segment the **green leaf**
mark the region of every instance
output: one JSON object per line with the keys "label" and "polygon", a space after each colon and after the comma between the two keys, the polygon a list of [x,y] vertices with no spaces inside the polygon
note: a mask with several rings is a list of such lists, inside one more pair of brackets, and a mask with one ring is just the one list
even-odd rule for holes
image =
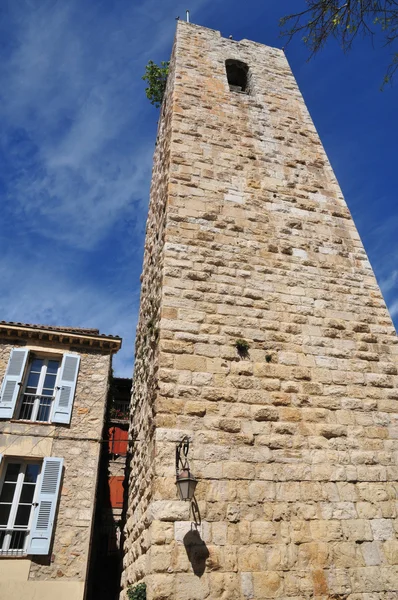
{"label": "green leaf", "polygon": [[145,583],[141,583],[133,587],[129,587],[127,590],[127,595],[129,600],[146,600],[146,585]]}
{"label": "green leaf", "polygon": [[157,107],[161,105],[165,91],[169,69],[169,61],[161,61],[160,66],[150,60],[146,66],[145,73],[142,77],[148,84],[147,88],[145,89],[146,95],[150,102]]}

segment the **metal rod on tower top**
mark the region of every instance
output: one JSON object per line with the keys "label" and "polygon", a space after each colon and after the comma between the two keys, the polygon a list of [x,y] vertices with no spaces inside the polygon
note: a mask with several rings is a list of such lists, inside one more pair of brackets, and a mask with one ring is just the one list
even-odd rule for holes
{"label": "metal rod on tower top", "polygon": [[188,10],[186,10],[186,20],[189,24],[190,20],[190,11]]}

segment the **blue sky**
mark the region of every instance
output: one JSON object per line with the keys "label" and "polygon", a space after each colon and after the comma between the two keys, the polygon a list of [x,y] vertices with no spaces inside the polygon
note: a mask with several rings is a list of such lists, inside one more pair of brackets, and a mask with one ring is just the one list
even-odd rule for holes
{"label": "blue sky", "polygon": [[[169,59],[177,14],[184,18],[186,7],[190,8],[192,21],[240,39],[245,38],[281,48],[285,42],[279,37],[278,18],[305,5],[302,1],[236,0],[191,0],[190,4],[173,0],[66,0],[3,0],[0,9],[0,188],[2,212],[0,227],[0,320],[95,327],[106,333],[123,336],[124,347],[115,360],[115,374],[131,377],[147,206],[158,111],[147,102],[141,77],[148,59],[159,61]],[[344,56],[335,42],[330,43],[318,57],[308,63],[305,47],[297,40],[288,47],[287,56],[344,193],[393,318],[398,319],[398,223],[395,149],[398,131],[396,115],[398,76],[395,86],[379,92],[389,53],[377,43],[374,50],[369,41],[359,39],[354,51]]]}

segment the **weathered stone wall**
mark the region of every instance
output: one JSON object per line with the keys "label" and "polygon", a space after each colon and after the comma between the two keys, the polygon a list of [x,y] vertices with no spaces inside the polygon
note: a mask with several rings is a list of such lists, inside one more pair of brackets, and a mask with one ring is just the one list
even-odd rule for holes
{"label": "weathered stone wall", "polygon": [[136,333],[135,352],[135,363],[131,407],[132,415],[130,449],[130,457],[127,462],[128,490],[128,501],[125,532],[126,540],[122,587],[127,586],[140,580],[148,573],[150,562],[149,551],[151,546],[149,525],[151,518],[148,512],[153,495],[154,458],[156,453],[154,444],[155,416],[154,405],[158,388],[158,368],[159,321],[161,313],[161,297],[163,281],[163,259],[167,204],[170,182],[170,149],[173,108],[173,99],[174,61],[172,57],[168,84],[162,107],[155,150],[147,225],[143,269],[139,320]]}
{"label": "weathered stone wall", "polygon": [[[53,456],[64,458],[64,472],[52,548],[52,555],[48,557],[34,557],[29,566],[26,587],[17,588],[28,597],[33,593],[29,581],[57,580],[61,586],[64,581],[85,581],[90,542],[97,477],[98,464],[111,362],[110,355],[63,344],[30,340],[24,345],[35,352],[52,352],[60,354],[70,351],[80,353],[81,359],[70,426],[8,421],[0,421],[0,453],[9,456],[33,457],[38,458]],[[0,382],[4,375],[12,347],[21,346],[21,338],[14,340],[0,340]],[[2,557],[0,561],[0,571],[7,570],[9,562],[23,559],[9,559]],[[85,587],[77,588],[83,593]]]}
{"label": "weathered stone wall", "polygon": [[[170,143],[170,156],[156,155],[154,183],[169,176],[165,246],[148,232],[145,265],[154,257],[158,270],[163,267],[158,372],[153,380],[135,373],[136,433],[153,426],[156,443],[134,454],[130,479],[130,522],[126,544],[126,583],[146,576],[149,600],[252,599],[270,598],[376,600],[395,599],[398,587],[397,494],[398,485],[397,342],[395,331],[360,239],[283,52],[245,40],[237,42],[221,38],[218,32],[179,22],[175,47],[175,73],[169,79],[172,108],[161,128],[158,148]],[[175,499],[174,444],[186,433],[192,438],[191,467],[199,480],[197,494],[202,520],[194,546],[188,505]],[[225,59],[239,59],[250,66],[251,95],[230,92],[225,71]],[[240,357],[234,344],[242,337],[250,344],[247,356]],[[144,485],[149,463],[153,477],[151,488]],[[142,551],[138,549],[132,531],[140,531]],[[148,304],[148,288],[142,288],[142,308]],[[146,570],[137,555],[147,551]]]}

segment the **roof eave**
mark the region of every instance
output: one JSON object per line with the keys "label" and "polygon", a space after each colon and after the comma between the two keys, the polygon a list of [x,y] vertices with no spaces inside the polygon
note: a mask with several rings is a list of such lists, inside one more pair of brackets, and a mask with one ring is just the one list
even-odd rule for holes
{"label": "roof eave", "polygon": [[115,353],[121,348],[122,342],[122,338],[103,335],[96,335],[82,334],[59,331],[43,328],[34,328],[23,326],[0,324],[0,333],[4,334],[8,337],[14,336],[14,337],[30,339],[37,339],[45,341],[55,341],[60,343],[68,344],[75,343],[90,348],[98,348],[110,352]]}

